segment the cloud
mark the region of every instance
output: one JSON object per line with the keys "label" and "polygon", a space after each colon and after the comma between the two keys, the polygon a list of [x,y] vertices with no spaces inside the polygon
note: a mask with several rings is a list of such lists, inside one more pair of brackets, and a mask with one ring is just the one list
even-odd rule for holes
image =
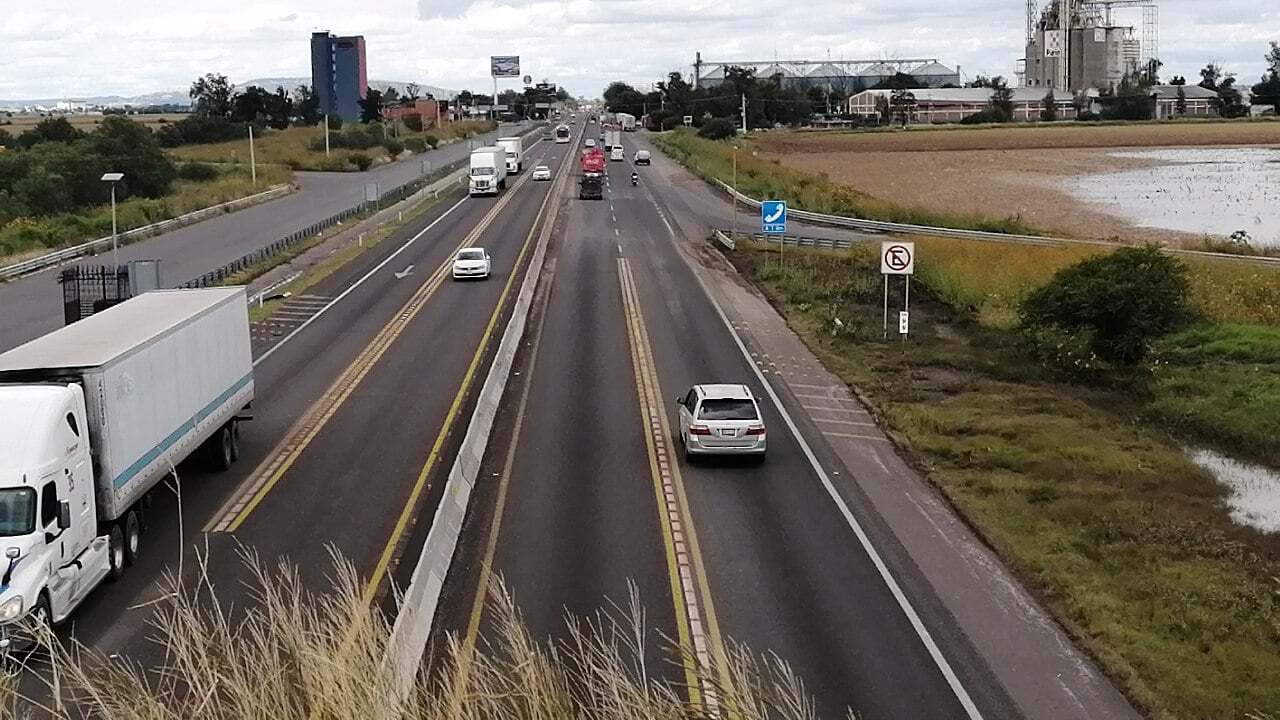
{"label": "cloud", "polygon": [[[674,70],[689,74],[696,51],[707,60],[937,58],[971,76],[981,73],[1012,76],[1023,45],[1025,4],[1019,0],[818,0],[784,3],[770,0],[471,0],[230,0],[203,6],[174,4],[171,0],[40,0],[0,14],[0,39],[6,50],[0,60],[0,98],[140,93],[185,88],[196,75],[219,71],[234,80],[309,75],[309,33],[322,30],[366,36],[370,78],[406,80],[452,88],[489,89],[488,57],[501,54],[520,54],[523,74],[562,84],[574,93],[595,96],[615,78],[643,86]],[[1250,0],[1161,0],[1161,50],[1165,75],[1196,77],[1198,69],[1213,59],[1252,82],[1261,73],[1268,40],[1280,39],[1280,13],[1273,2]],[[1127,23],[1141,13],[1116,11]],[[103,62],[103,48],[110,48],[111,62]]]}

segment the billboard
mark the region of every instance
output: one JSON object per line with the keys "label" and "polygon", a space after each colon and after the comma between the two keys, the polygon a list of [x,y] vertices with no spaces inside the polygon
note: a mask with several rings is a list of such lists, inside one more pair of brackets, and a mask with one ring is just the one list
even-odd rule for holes
{"label": "billboard", "polygon": [[491,75],[494,77],[520,77],[520,60],[519,56],[491,56]]}
{"label": "billboard", "polygon": [[1047,58],[1057,58],[1062,56],[1065,43],[1064,31],[1054,30],[1044,32],[1044,56]]}
{"label": "billboard", "polygon": [[546,92],[555,93],[557,90],[557,85],[555,84],[544,82],[542,82],[535,85],[535,89],[542,92]]}

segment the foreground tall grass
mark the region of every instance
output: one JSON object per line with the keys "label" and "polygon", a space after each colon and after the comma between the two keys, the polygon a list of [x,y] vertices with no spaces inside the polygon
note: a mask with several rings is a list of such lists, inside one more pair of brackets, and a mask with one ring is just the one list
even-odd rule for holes
{"label": "foreground tall grass", "polygon": [[[538,640],[524,625],[513,597],[497,586],[490,597],[491,628],[473,653],[463,653],[460,643],[449,641],[438,672],[424,672],[408,697],[400,697],[387,659],[391,630],[389,622],[362,602],[362,583],[350,565],[338,561],[331,594],[315,594],[305,591],[295,569],[283,564],[269,572],[253,561],[252,608],[234,613],[207,581],[189,590],[174,586],[155,616],[155,634],[165,651],[164,666],[148,673],[128,663],[57,644],[45,634],[43,642],[52,662],[41,662],[40,674],[58,689],[63,702],[18,697],[10,681],[0,718],[22,718],[37,701],[41,716],[62,720],[87,716],[107,720],[384,720],[584,718],[611,720],[711,718],[712,712],[682,700],[683,689],[659,678],[675,674],[670,667],[648,667],[645,659],[651,637],[638,605],[589,618],[568,618],[561,641]],[[784,665],[738,650],[730,660],[731,687],[719,685],[720,708],[744,720],[806,720],[815,716],[800,683]]]}
{"label": "foreground tall grass", "polygon": [[[737,188],[751,197],[787,200],[791,207],[808,211],[884,221],[1018,234],[1031,234],[1036,231],[1017,217],[994,218],[954,213],[942,213],[900,206],[870,196],[831,181],[825,176],[802,173],[753,156],[748,146],[737,153]],[[703,179],[732,183],[733,175],[733,143],[706,140],[689,131],[681,129],[654,136],[653,142]]]}

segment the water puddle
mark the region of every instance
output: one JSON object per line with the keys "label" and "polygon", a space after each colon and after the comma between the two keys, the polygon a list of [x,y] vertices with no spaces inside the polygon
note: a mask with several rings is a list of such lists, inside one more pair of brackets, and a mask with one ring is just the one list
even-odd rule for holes
{"label": "water puddle", "polygon": [[1246,464],[1208,450],[1190,450],[1190,459],[1196,464],[1212,473],[1219,481],[1231,489],[1231,494],[1227,500],[1232,521],[1266,532],[1280,532],[1280,473],[1260,466]]}
{"label": "water puddle", "polygon": [[1067,189],[1078,198],[1100,206],[1103,210],[1140,226],[1226,237],[1239,230],[1247,231],[1254,246],[1280,247],[1280,149],[1254,148],[1173,148],[1156,150],[1112,152],[1111,157],[1141,159],[1165,163],[1144,168],[1077,177],[1065,181]]}

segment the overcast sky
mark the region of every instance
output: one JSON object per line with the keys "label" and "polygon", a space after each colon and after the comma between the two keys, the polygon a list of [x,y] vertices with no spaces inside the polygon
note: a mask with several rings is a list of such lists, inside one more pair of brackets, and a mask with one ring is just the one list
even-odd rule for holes
{"label": "overcast sky", "polygon": [[[709,61],[788,59],[937,57],[947,65],[960,65],[967,78],[979,73],[1012,76],[1025,36],[1024,0],[473,0],[225,0],[191,3],[157,0],[39,0],[13,3],[0,14],[0,98],[14,99],[113,94],[130,95],[186,88],[199,73],[220,72],[237,82],[255,78],[309,75],[308,35],[315,29],[366,36],[370,79],[413,81],[456,89],[490,87],[487,58],[491,54],[521,55],[525,73],[563,85],[575,94],[597,97],[609,80],[622,79],[642,87],[676,69],[688,74],[696,51]],[[1261,73],[1268,40],[1280,40],[1280,0],[1161,0],[1161,51],[1166,73],[1193,76],[1208,60],[1217,60],[1252,85]]]}

